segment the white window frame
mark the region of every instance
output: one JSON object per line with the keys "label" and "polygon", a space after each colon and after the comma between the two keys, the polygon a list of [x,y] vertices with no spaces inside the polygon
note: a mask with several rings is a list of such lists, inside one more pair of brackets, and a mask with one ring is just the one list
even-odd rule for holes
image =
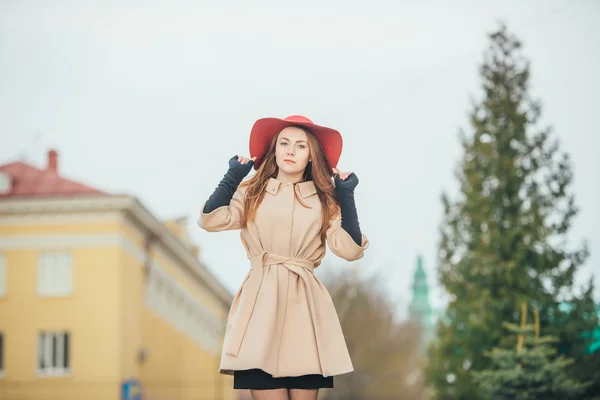
{"label": "white window frame", "polygon": [[[71,336],[68,331],[40,331],[38,334],[37,344],[38,348],[37,354],[36,367],[38,376],[64,376],[70,374],[70,362],[72,351],[72,345]],[[53,365],[53,338],[56,338],[56,347],[57,365]],[[64,348],[66,336],[68,339],[68,353],[65,360]],[[42,369],[41,365],[42,357],[45,365]]]}
{"label": "white window frame", "polygon": [[186,303],[184,299],[181,294],[177,294],[175,298],[174,305],[175,308],[174,313],[176,325],[177,328],[182,331],[185,331],[185,318],[184,320],[185,315],[184,310],[185,312]]}
{"label": "white window frame", "polygon": [[[63,251],[45,252],[39,254],[37,273],[37,292],[39,296],[48,297],[62,297],[72,295],[73,289],[72,285],[73,281],[73,265],[71,253]],[[48,273],[55,274],[59,271],[62,273],[64,281],[58,283],[56,275],[48,277]]]}
{"label": "white window frame", "polygon": [[6,361],[5,353],[6,355],[6,345],[3,331],[0,331],[0,378],[4,378],[5,359]]}
{"label": "white window frame", "polygon": [[7,275],[6,258],[4,254],[0,252],[0,298],[4,297],[6,296],[7,288]]}

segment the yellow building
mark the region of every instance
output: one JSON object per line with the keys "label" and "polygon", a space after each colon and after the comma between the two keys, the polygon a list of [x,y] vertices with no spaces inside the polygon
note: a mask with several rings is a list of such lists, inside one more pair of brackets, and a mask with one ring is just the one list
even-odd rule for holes
{"label": "yellow building", "polygon": [[233,399],[232,378],[218,373],[220,349],[232,296],[198,260],[198,249],[187,238],[185,220],[160,222],[135,197],[109,194],[60,177],[56,152],[50,151],[47,168],[40,169],[21,162],[0,166],[0,399],[13,400],[127,399],[168,400]]}

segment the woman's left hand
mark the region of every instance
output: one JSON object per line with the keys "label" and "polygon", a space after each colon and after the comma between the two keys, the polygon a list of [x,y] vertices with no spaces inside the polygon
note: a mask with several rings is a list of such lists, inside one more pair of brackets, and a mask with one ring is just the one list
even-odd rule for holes
{"label": "woman's left hand", "polygon": [[335,182],[336,184],[336,188],[341,189],[348,189],[352,190],[358,185],[359,181],[357,175],[352,172],[347,172],[341,173],[337,168],[333,168]]}

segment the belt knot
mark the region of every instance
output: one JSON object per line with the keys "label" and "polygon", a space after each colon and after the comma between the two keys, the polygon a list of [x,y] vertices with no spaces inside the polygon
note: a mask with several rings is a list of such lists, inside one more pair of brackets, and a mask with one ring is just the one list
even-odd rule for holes
{"label": "belt knot", "polygon": [[285,265],[292,265],[307,269],[313,272],[315,267],[313,262],[309,260],[278,255],[270,252],[264,252],[259,255],[254,257],[250,260],[251,262],[251,269],[280,264]]}

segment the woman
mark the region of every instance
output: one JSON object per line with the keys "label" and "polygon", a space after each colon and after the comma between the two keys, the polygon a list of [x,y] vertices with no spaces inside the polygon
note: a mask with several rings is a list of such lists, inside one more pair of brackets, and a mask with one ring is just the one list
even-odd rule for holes
{"label": "woman", "polygon": [[[250,389],[254,399],[281,399],[304,400],[317,399],[319,388],[333,388],[333,376],[351,372],[353,368],[335,308],[327,290],[314,274],[326,252],[326,243],[333,253],[348,261],[360,259],[368,245],[368,239],[361,233],[354,201],[354,191],[359,181],[354,173],[341,173],[336,169],[342,148],[342,137],[338,131],[317,125],[303,116],[292,116],[284,119],[270,118],[259,119],[253,126],[250,137],[250,158],[235,156],[229,160],[229,169],[214,192],[203,206],[198,223],[205,231],[241,230],[240,237],[250,260],[251,268],[232,302],[225,333],[220,369],[220,373],[234,375],[234,389]],[[257,172],[252,178],[243,181],[253,166]]]}

